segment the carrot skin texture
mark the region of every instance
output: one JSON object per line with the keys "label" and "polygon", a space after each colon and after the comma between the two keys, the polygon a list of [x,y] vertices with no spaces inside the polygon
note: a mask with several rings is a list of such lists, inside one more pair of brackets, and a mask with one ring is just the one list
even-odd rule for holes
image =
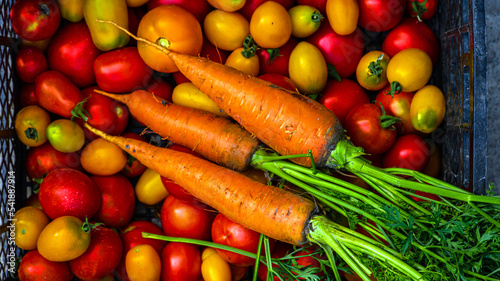
{"label": "carrot skin texture", "polygon": [[238,124],[229,119],[216,116],[211,113],[167,102],[163,103],[148,92],[143,90],[138,90],[128,94],[116,94],[95,90],[99,94],[112,98],[125,104],[133,117],[159,135],[175,143],[189,148],[198,153],[207,159],[218,164],[237,171],[243,171],[248,169],[253,155],[260,147],[260,141]]}
{"label": "carrot skin texture", "polygon": [[296,194],[277,187],[262,184],[239,173],[216,164],[189,154],[165,148],[158,147],[145,142],[118,136],[110,136],[84,123],[87,128],[104,139],[114,143],[133,156],[142,163],[165,177],[169,178],[184,188],[194,196],[232,220],[248,228],[278,240],[296,245],[302,245],[308,242],[307,235],[309,228],[309,219],[318,212],[315,204],[310,200]]}

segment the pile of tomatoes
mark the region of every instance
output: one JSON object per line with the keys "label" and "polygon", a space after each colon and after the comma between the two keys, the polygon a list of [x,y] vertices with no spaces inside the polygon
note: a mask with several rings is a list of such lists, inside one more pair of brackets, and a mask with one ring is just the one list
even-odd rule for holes
{"label": "pile of tomatoes", "polygon": [[[16,0],[10,14],[13,29],[23,41],[15,59],[16,73],[22,83],[18,98],[20,109],[16,114],[15,127],[18,138],[28,148],[24,166],[33,194],[16,213],[16,245],[27,252],[19,265],[19,280],[114,280],[242,280],[252,275],[254,259],[230,252],[183,242],[171,242],[143,238],[141,232],[215,242],[253,252],[257,251],[260,235],[233,222],[193,197],[180,186],[154,172],[116,146],[98,137],[83,127],[83,121],[111,135],[120,135],[145,141],[163,143],[153,134],[143,134],[136,128],[142,128],[123,104],[95,93],[95,89],[117,93],[145,89],[166,101],[207,110],[224,117],[230,118],[180,73],[172,61],[156,49],[131,38],[108,23],[99,23],[98,19],[110,20],[139,36],[179,52],[203,56],[313,98],[334,112],[354,144],[363,148],[374,165],[382,167],[405,167],[438,177],[440,160],[438,148],[426,137],[442,123],[445,110],[443,93],[428,81],[439,56],[439,40],[426,23],[436,12],[438,0],[239,0],[124,0],[94,1]],[[314,267],[321,275],[320,257],[311,254],[314,248],[296,249],[278,241],[269,241],[275,258],[294,252],[296,265]],[[158,214],[156,219],[139,217],[137,211],[140,206]],[[260,172],[251,170],[247,175],[265,183],[267,178]],[[201,156],[179,145],[169,144],[171,148]],[[266,279],[267,267],[261,265],[258,278]]]}

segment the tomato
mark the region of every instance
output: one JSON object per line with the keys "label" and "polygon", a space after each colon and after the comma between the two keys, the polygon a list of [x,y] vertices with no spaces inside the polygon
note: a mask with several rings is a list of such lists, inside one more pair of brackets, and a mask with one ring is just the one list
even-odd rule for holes
{"label": "tomato", "polygon": [[229,51],[226,51],[219,48],[215,46],[205,37],[203,41],[202,49],[200,55],[201,57],[205,57],[211,60],[219,63],[224,64],[226,60],[230,53]]}
{"label": "tomato", "polygon": [[39,104],[36,98],[35,91],[35,84],[33,83],[22,83],[20,87],[19,94],[19,105],[21,108],[24,107],[31,105],[39,105]]}
{"label": "tomato", "polygon": [[389,61],[387,68],[387,78],[390,83],[396,82],[401,86],[401,90],[405,92],[414,92],[426,85],[430,78],[432,73],[432,62],[429,56],[422,50],[415,48],[411,48],[400,51]]}
{"label": "tomato", "polygon": [[72,111],[79,102],[83,101],[84,97],[78,87],[68,78],[60,72],[53,70],[48,70],[38,75],[35,80],[35,94],[40,105],[47,110],[58,115],[65,118],[71,118],[72,115]]}
{"label": "tomato", "polygon": [[204,20],[203,25],[204,34],[210,43],[222,50],[231,51],[243,46],[243,42],[249,33],[249,21],[238,12],[229,12],[217,9],[208,13]]}
{"label": "tomato", "polygon": [[41,209],[31,206],[27,206],[18,210],[15,214],[13,219],[15,222],[15,237],[14,239],[16,246],[24,250],[32,250],[36,249],[38,237],[45,226],[49,223],[49,219],[45,213]]}
{"label": "tomato", "polygon": [[16,134],[20,141],[24,144],[31,147],[35,147],[43,145],[47,140],[46,129],[49,125],[51,121],[49,113],[41,107],[36,105],[29,105],[31,106],[24,107],[16,114],[15,121],[15,126]]}
{"label": "tomato", "polygon": [[178,242],[169,242],[161,252],[162,267],[161,280],[178,281],[198,281],[201,277],[201,254],[197,246],[193,244],[182,243]]}
{"label": "tomato", "polygon": [[93,66],[94,60],[102,53],[94,44],[89,29],[84,21],[67,24],[57,31],[52,40],[47,53],[48,62],[51,70],[55,70],[61,72],[73,82],[79,88],[91,86],[96,82]]}
{"label": "tomato", "polygon": [[440,150],[436,143],[431,140],[429,140],[426,142],[429,148],[429,154],[430,152],[429,161],[427,165],[422,172],[423,173],[427,175],[435,178],[439,178],[442,169],[441,154]]}
{"label": "tomato", "polygon": [[85,142],[85,137],[83,129],[79,125],[68,119],[57,119],[48,125],[46,129],[46,134],[49,141],[55,149],[61,152],[67,153],[76,152],[80,150],[83,146]]}
{"label": "tomato", "polygon": [[173,84],[160,77],[157,77],[153,76],[153,77],[149,83],[145,86],[145,89],[149,92],[153,94],[157,97],[169,102],[172,102],[172,93],[174,88]]}
{"label": "tomato", "polygon": [[[262,4],[270,0],[246,0],[244,6],[239,10],[237,11],[239,12],[248,20],[250,20],[255,10]],[[292,8],[296,1],[292,0],[276,0],[274,1],[280,4],[287,10],[291,8]]]}
{"label": "tomato", "polygon": [[[296,260],[297,266],[302,270],[303,270],[307,267],[311,269],[311,273],[313,269],[317,276],[324,276],[325,272],[321,271],[321,265],[320,261],[317,260],[320,259],[326,259],[326,257],[324,257],[318,253],[314,255],[314,253],[317,248],[314,246],[311,246],[307,247],[302,248],[302,249],[293,255],[297,257]],[[304,278],[299,278],[299,280],[304,280]],[[325,279],[320,279],[323,280]]]}
{"label": "tomato", "polygon": [[425,141],[420,136],[413,134],[407,134],[397,138],[393,145],[383,156],[383,168],[389,168],[396,167],[409,169],[421,172],[428,165],[430,154],[429,149]]}
{"label": "tomato", "polygon": [[416,18],[420,21],[424,21],[429,20],[434,17],[438,7],[438,0],[407,0],[406,5],[406,10],[407,14],[413,17],[418,17]]}
{"label": "tomato", "polygon": [[275,74],[279,74],[288,77],[289,75],[289,61],[290,55],[298,43],[298,41],[295,37],[291,37],[284,45],[279,48],[267,49],[263,48],[257,49],[257,54],[259,58],[260,72],[259,70],[260,75],[271,73]]}
{"label": "tomato", "polygon": [[425,23],[413,18],[404,18],[401,22],[388,33],[382,42],[382,50],[392,57],[404,49],[413,48],[417,48],[426,52],[431,59],[433,65],[437,63],[440,51],[439,40],[433,30]]}
{"label": "tomato", "polygon": [[326,62],[320,50],[312,44],[304,41],[298,43],[290,55],[289,70],[289,76],[297,86],[298,90],[303,94],[315,94],[321,92],[325,88],[328,78],[328,71]]}
{"label": "tomato", "polygon": [[357,105],[370,102],[367,92],[357,83],[355,81],[348,79],[341,79],[341,81],[333,80],[329,80],[318,101],[323,105],[332,111],[344,127],[345,123],[345,118],[352,108],[353,108]]}
{"label": "tomato", "polygon": [[238,10],[242,8],[246,2],[245,0],[239,0],[235,1],[231,0],[207,0],[208,3],[215,8],[221,10],[229,12],[233,12]]}
{"label": "tomato", "polygon": [[362,57],[357,66],[356,71],[356,77],[358,82],[361,86],[367,90],[372,91],[376,91],[380,90],[385,87],[388,83],[386,71],[387,71],[387,66],[391,58],[386,54],[380,51],[375,50],[367,53]]}
{"label": "tomato", "polygon": [[149,168],[147,168],[140,177],[135,186],[135,193],[138,201],[144,204],[149,205],[154,205],[160,202],[166,198],[169,194],[163,185],[161,180],[161,176],[155,171]]}
{"label": "tomato", "polygon": [[336,69],[339,76],[343,78],[347,78],[354,74],[358,63],[363,55],[365,42],[364,39],[363,34],[359,28],[349,35],[339,35],[335,33],[329,24],[322,24],[318,30],[312,35],[305,40],[320,49],[327,63],[333,65]]}
{"label": "tomato", "polygon": [[232,281],[231,267],[230,267],[229,263],[224,260],[218,253],[216,249],[208,247],[203,250],[201,258],[202,260],[201,266],[201,270],[202,276],[204,281]]}
{"label": "tomato", "polygon": [[93,66],[98,87],[104,91],[120,93],[126,92],[128,93],[143,87],[148,84],[151,79],[153,71],[146,64],[142,59],[137,48],[135,47],[124,47],[107,52],[100,55],[95,59]]}
{"label": "tomato", "polygon": [[356,29],[358,24],[358,20],[360,11],[359,6],[357,0],[330,0],[326,2],[326,14],[330,25],[335,32],[340,35],[348,35],[353,33]]}
{"label": "tomato", "polygon": [[25,166],[27,177],[31,180],[41,178],[45,174],[55,169],[62,168],[71,168],[82,171],[83,169],[80,164],[80,157],[78,153],[65,153],[55,150],[49,142],[47,142],[40,146],[29,149],[26,155],[24,168]]}
{"label": "tomato", "polygon": [[[288,254],[294,250],[292,245],[284,242],[278,241],[277,241],[274,248],[271,252],[271,257],[276,259],[285,257]],[[259,265],[258,272],[258,277],[262,280],[267,280],[280,281],[280,278],[277,276],[272,277],[272,279],[269,275],[270,279],[267,278],[269,274],[267,266],[262,263]],[[278,268],[279,266],[273,263],[272,267],[274,268]]]}
{"label": "tomato", "polygon": [[160,214],[161,225],[166,236],[183,237],[210,241],[211,235],[210,231],[214,217],[213,213],[208,206],[200,202],[188,202],[180,200],[173,196],[167,196],[163,203]]}
{"label": "tomato", "polygon": [[115,228],[121,228],[127,225],[131,220],[134,213],[135,203],[135,196],[133,187],[130,181],[124,176],[117,174],[109,176],[91,176],[91,178],[96,184],[100,192],[102,200],[101,206],[93,217],[93,220],[103,223],[106,227]]}
{"label": "tomato", "polygon": [[80,160],[83,168],[88,172],[94,175],[106,176],[115,174],[122,170],[126,164],[127,158],[124,152],[115,144],[101,138],[99,138],[92,141],[85,146],[82,151]]}
{"label": "tomato", "polygon": [[66,1],[64,0],[57,0],[62,18],[67,20],[70,22],[78,22],[82,20],[84,18],[83,13],[83,0]]}
{"label": "tomato", "polygon": [[23,39],[21,41],[21,47],[29,46],[38,48],[39,49],[43,52],[46,53],[46,51],[47,51],[52,39],[52,36],[49,38],[37,41],[31,41]]}
{"label": "tomato", "polygon": [[22,1],[15,1],[10,9],[10,20],[13,30],[20,38],[31,41],[37,41],[50,38],[58,30],[61,19],[61,16],[58,4],[55,0],[26,0]]}
{"label": "tomato", "polygon": [[[142,174],[147,168],[147,167],[134,157],[127,153],[127,162],[122,171],[120,173],[128,178],[133,178],[138,176]],[[136,133],[132,132],[127,132],[121,135],[124,137],[143,141],[147,140],[142,136]]]}
{"label": "tomato", "polygon": [[280,74],[272,73],[269,73],[258,76],[258,78],[265,80],[274,84],[278,86],[282,87],[291,91],[297,91],[297,87],[295,83],[288,77]]}
{"label": "tomato", "polygon": [[394,126],[394,117],[390,118],[388,122],[384,122],[381,118],[384,114],[386,120],[388,116],[383,113],[379,105],[368,103],[364,103],[353,108],[346,117],[344,127],[353,144],[364,149],[365,152],[369,154],[381,154],[388,150],[394,142],[396,138],[397,132]]}
{"label": "tomato", "polygon": [[417,132],[413,126],[411,122],[410,113],[410,106],[414,96],[414,92],[401,92],[398,94],[390,95],[390,85],[388,85],[378,93],[375,99],[376,101],[381,103],[385,110],[388,115],[394,116],[400,118],[401,122],[396,124],[395,123],[398,133],[399,134],[408,134]]}
{"label": "tomato", "polygon": [[147,244],[153,247],[159,255],[167,243],[166,241],[146,238],[142,238],[142,232],[152,233],[153,234],[164,235],[164,234],[161,228],[152,222],[144,220],[138,220],[130,223],[120,231],[120,236],[123,242],[124,253],[136,246],[143,244]]}
{"label": "tomato", "polygon": [[100,280],[113,272],[118,265],[122,257],[123,247],[120,237],[113,229],[99,226],[91,231],[91,237],[89,246],[83,254],[76,258],[69,261],[69,265],[72,272],[79,278],[85,280]]}
{"label": "tomato", "polygon": [[443,121],[446,109],[446,101],[444,95],[440,89],[433,85],[426,85],[418,91],[415,94],[410,107],[410,116],[413,127],[417,130],[424,133],[432,133]]}
{"label": "tomato", "polygon": [[361,27],[370,31],[379,32],[390,30],[400,22],[405,13],[405,4],[406,0],[393,0],[389,1],[385,0],[359,0],[359,16],[358,25]]}
{"label": "tomato", "polygon": [[[211,228],[213,242],[237,248],[251,252],[256,253],[259,245],[260,233],[244,227],[241,225],[229,219],[219,212],[212,223],[212,230]],[[241,266],[248,266],[255,263],[255,259],[251,258],[229,251],[217,249],[217,251],[221,257],[229,263]],[[269,239],[271,250],[273,249],[276,241],[273,239]]]}
{"label": "tomato", "polygon": [[172,100],[174,104],[182,105],[188,107],[194,108],[210,112],[216,115],[223,117],[228,117],[227,113],[226,113],[211,99],[207,95],[197,88],[194,84],[190,82],[186,82],[178,85],[174,88],[172,96]]}
{"label": "tomato", "polygon": [[36,250],[28,251],[22,258],[18,270],[18,277],[20,281],[40,281],[44,280],[59,281],[71,281],[74,275],[71,271],[67,262],[58,262],[50,261],[45,258]]}
{"label": "tomato", "polygon": [[323,16],[317,8],[311,6],[305,5],[297,5],[288,10],[290,17],[292,25],[292,36],[299,38],[304,38],[309,36],[317,31],[323,19]]}
{"label": "tomato", "polygon": [[134,247],[129,250],[126,255],[126,269],[128,277],[132,281],[160,281],[161,268],[162,266],[160,257],[153,247],[147,244],[142,244]]}
{"label": "tomato", "polygon": [[292,23],[290,17],[286,8],[278,2],[272,1],[266,1],[257,7],[253,13],[249,23],[250,23],[250,33],[256,44],[263,48],[278,48],[284,45],[290,38],[292,31]]}
{"label": "tomato", "polygon": [[101,195],[99,190],[95,183],[85,174],[76,170],[67,168],[63,168],[50,171],[41,183],[39,193],[39,199],[43,210],[52,220],[62,216],[73,216],[83,220],[90,218],[97,212],[101,205]]}
{"label": "tomato", "polygon": [[254,54],[247,54],[244,47],[241,47],[234,50],[228,57],[224,65],[230,66],[245,73],[254,76],[259,76],[260,65],[259,58]]}
{"label": "tomato", "polygon": [[[174,5],[162,5],[151,10],[143,16],[138,27],[137,36],[158,44],[174,51],[191,55],[198,55],[201,51],[203,39],[203,35],[200,24],[194,16],[184,8]],[[170,73],[178,71],[178,69],[174,62],[166,55],[157,49],[142,42],[138,42],[137,46],[140,56],[148,66],[157,71]]]}
{"label": "tomato", "polygon": [[26,46],[22,47],[16,55],[15,62],[15,66],[16,72],[19,77],[23,82],[28,83],[33,83],[37,75],[49,69],[47,59],[44,54],[41,50],[35,47],[31,46]]}
{"label": "tomato", "polygon": [[194,15],[198,22],[202,23],[206,15],[213,9],[211,5],[205,0],[149,0],[147,4],[148,10],[151,10],[159,6],[164,5],[175,5],[180,6],[188,11]]}
{"label": "tomato", "polygon": [[89,246],[91,237],[89,227],[84,227],[84,223],[76,217],[72,216],[62,216],[51,221],[42,231],[37,241],[37,248],[40,254],[45,258],[51,261],[62,262],[71,260],[77,258],[85,252]]}
{"label": "tomato", "polygon": [[[141,19],[148,12],[145,8],[145,6],[137,7],[132,7],[128,6],[127,10],[128,18],[128,30],[133,34],[137,34],[138,27]],[[130,38],[128,45],[129,46],[137,46],[137,42],[134,38]]]}

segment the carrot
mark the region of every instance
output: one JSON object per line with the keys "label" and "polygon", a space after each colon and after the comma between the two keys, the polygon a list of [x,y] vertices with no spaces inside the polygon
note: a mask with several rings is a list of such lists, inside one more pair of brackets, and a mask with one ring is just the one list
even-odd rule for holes
{"label": "carrot", "polygon": [[128,94],[116,94],[95,90],[99,94],[112,98],[125,104],[133,117],[159,135],[173,142],[191,149],[211,161],[237,171],[247,170],[253,155],[261,146],[261,142],[238,124],[227,118],[222,118],[208,112],[170,103],[162,102],[158,100],[149,92],[142,90],[138,90]]}

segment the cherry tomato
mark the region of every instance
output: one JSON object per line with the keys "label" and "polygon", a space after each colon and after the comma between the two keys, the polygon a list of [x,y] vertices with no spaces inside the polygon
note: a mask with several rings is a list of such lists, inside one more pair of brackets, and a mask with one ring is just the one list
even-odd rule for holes
{"label": "cherry tomato", "polygon": [[405,4],[406,0],[396,0],[392,1],[382,0],[358,0],[359,8],[359,16],[358,25],[361,27],[370,31],[379,32],[390,30],[400,22],[405,13]]}
{"label": "cherry tomato", "polygon": [[15,62],[15,66],[16,72],[21,80],[26,83],[33,83],[37,75],[49,69],[47,59],[44,54],[41,50],[35,47],[31,46],[26,46],[22,47],[16,55]]}
{"label": "cherry tomato", "polygon": [[30,280],[31,281],[40,281],[44,280],[59,281],[71,281],[74,276],[69,267],[68,262],[57,262],[51,261],[45,258],[40,254],[38,250],[33,250],[28,252],[22,257],[21,262],[18,269],[18,277],[20,281]]}
{"label": "cherry tomato", "polygon": [[201,277],[201,253],[196,245],[177,242],[169,242],[161,252],[162,267],[161,280],[178,281],[198,281]]}
{"label": "cherry tomato", "polygon": [[393,168],[392,167],[409,169],[421,172],[427,165],[429,161],[429,156],[430,154],[429,149],[425,141],[420,136],[413,134],[407,134],[397,138],[393,145],[383,156],[383,167],[386,168]]}
{"label": "cherry tomato", "polygon": [[432,62],[429,56],[422,50],[415,48],[411,48],[400,51],[389,61],[387,68],[387,78],[390,83],[397,82],[401,86],[401,90],[405,92],[414,92],[426,85],[430,78],[432,73]]}
{"label": "cherry tomato", "polygon": [[207,111],[219,116],[224,117],[228,117],[227,113],[222,110],[217,104],[204,93],[200,90],[191,82],[185,82],[187,83],[178,84],[174,89],[172,95],[172,100],[174,104],[182,105],[188,107],[195,108],[201,110]]}
{"label": "cherry tomato", "polygon": [[243,46],[234,50],[228,57],[224,65],[230,66],[247,74],[254,76],[258,76],[260,68],[259,57],[254,54],[248,54]]}
{"label": "cherry tomato", "polygon": [[88,172],[94,175],[106,176],[115,174],[122,170],[126,164],[127,158],[124,152],[115,144],[101,138],[98,138],[85,145],[82,151],[80,160],[83,168]]}
{"label": "cherry tomato", "polygon": [[438,0],[426,0],[428,1],[420,0],[407,0],[406,6],[406,10],[407,14],[413,17],[418,17],[416,18],[420,21],[424,21],[429,20],[434,17],[438,7]]}
{"label": "cherry tomato", "polygon": [[278,86],[282,87],[291,91],[297,91],[297,87],[295,83],[288,77],[280,74],[272,73],[269,73],[258,76],[258,78],[265,80],[274,84]]}
{"label": "cherry tomato", "polygon": [[381,103],[385,110],[387,114],[400,118],[401,122],[396,124],[395,123],[399,135],[400,134],[408,134],[417,132],[413,126],[411,122],[410,111],[410,107],[414,96],[414,92],[401,92],[398,94],[390,95],[390,85],[388,85],[378,93],[375,99],[376,101]]}
{"label": "cherry tomato", "polygon": [[[243,15],[244,15],[247,20],[250,20],[254,12],[259,6],[265,2],[270,1],[268,0],[246,0],[244,6],[239,10],[237,11],[239,12]],[[274,1],[280,4],[287,10],[291,8],[292,8],[296,1],[292,0],[276,0]]]}
{"label": "cherry tomato", "polygon": [[303,94],[313,94],[320,93],[325,88],[328,78],[328,71],[326,62],[320,50],[312,44],[304,41],[298,43],[290,55],[289,68],[289,76],[297,86],[298,90]]}
{"label": "cherry tomato", "polygon": [[257,50],[257,55],[259,58],[260,72],[259,70],[260,75],[271,73],[275,74],[279,74],[288,77],[289,75],[289,61],[290,55],[298,43],[298,41],[295,37],[291,37],[284,45],[279,48],[270,48],[272,49],[261,48]]}
{"label": "cherry tomato", "polygon": [[278,2],[272,1],[266,1],[257,7],[253,13],[250,22],[250,33],[256,44],[263,48],[278,48],[284,45],[290,38],[292,31],[292,23],[290,17],[286,8]]}
{"label": "cherry tomato", "polygon": [[126,255],[126,269],[128,277],[131,281],[160,281],[161,268],[162,266],[160,257],[156,251],[153,247],[147,244],[142,244],[134,247],[129,250]]}
{"label": "cherry tomato", "polygon": [[418,91],[415,94],[410,107],[410,116],[413,127],[417,130],[424,133],[432,133],[443,121],[446,109],[446,101],[444,95],[440,89],[433,85],[426,85]]}
{"label": "cherry tomato", "polygon": [[[120,174],[122,174],[128,178],[133,178],[138,176],[142,174],[147,168],[147,167],[134,157],[131,155],[127,153],[127,162],[123,169]],[[146,141],[146,140],[143,136],[133,132],[127,132],[121,135],[123,136],[123,137],[135,139],[137,140]]]}
{"label": "cherry tomato", "polygon": [[27,206],[18,210],[15,214],[13,219],[15,222],[15,244],[20,248],[24,250],[32,250],[36,249],[37,245],[37,241],[39,236],[41,232],[49,222],[49,219],[45,213],[41,209],[31,206]]}
{"label": "cherry tomato", "polygon": [[77,152],[73,153],[65,153],[58,151],[48,142],[40,146],[29,149],[26,155],[24,168],[25,167],[27,176],[30,180],[39,179],[47,173],[55,169],[62,168],[70,168],[82,171],[83,169],[80,164],[80,156]]}
{"label": "cherry tomato", "polygon": [[147,168],[140,177],[135,186],[135,193],[138,201],[144,204],[149,205],[154,205],[160,202],[166,198],[169,194],[163,185],[161,180],[161,176],[155,171],[149,168]]}
{"label": "cherry tomato", "polygon": [[61,152],[68,153],[76,152],[80,150],[83,146],[85,142],[85,137],[83,129],[79,125],[72,121],[68,119],[58,119],[55,120],[47,126],[46,131],[47,138],[52,145],[55,149]]}
{"label": "cherry tomato", "polygon": [[357,0],[330,0],[326,2],[326,14],[330,25],[335,32],[340,35],[348,35],[353,33],[356,29],[358,24],[358,20],[360,11],[359,6]]}
{"label": "cherry tomato", "polygon": [[[198,55],[201,51],[203,39],[203,35],[200,24],[193,14],[180,6],[174,5],[161,5],[151,10],[143,16],[138,27],[137,36],[156,43],[174,51],[194,55]],[[170,73],[178,71],[178,69],[174,62],[166,55],[152,46],[149,46],[143,42],[138,42],[137,46],[140,56],[149,67],[157,71]]]}
{"label": "cherry tomato", "polygon": [[22,1],[15,1],[10,10],[10,19],[14,32],[23,39],[31,41],[37,41],[50,38],[58,30],[61,19],[61,16],[58,4],[56,0],[26,0]]}
{"label": "cherry tomato", "polygon": [[292,36],[299,38],[304,38],[309,36],[318,30],[324,18],[320,11],[316,8],[308,5],[297,5],[288,10],[290,17],[292,25]]}
{"label": "cherry tomato", "polygon": [[356,77],[358,82],[361,86],[367,90],[372,91],[376,91],[380,90],[385,87],[388,83],[387,76],[387,66],[391,58],[386,54],[380,51],[375,50],[367,53],[362,57],[357,66],[356,73]]}
{"label": "cherry tomato", "polygon": [[215,248],[208,247],[203,250],[201,258],[202,260],[201,266],[201,270],[202,276],[204,281],[231,281],[232,279],[231,268],[228,262],[227,262],[220,256]]}
{"label": "cherry tomato", "polygon": [[208,13],[204,20],[203,27],[204,33],[209,42],[221,50],[232,51],[243,46],[244,39],[246,38],[249,33],[249,21],[237,12],[229,12],[217,9]]}
{"label": "cherry tomato", "polygon": [[213,9],[209,3],[205,0],[149,0],[147,3],[148,10],[151,10],[159,6],[164,5],[177,5],[185,9],[194,15],[198,21],[198,22],[202,23],[207,14]]}
{"label": "cherry tomato", "polygon": [[43,145],[47,140],[46,130],[50,123],[51,122],[49,113],[41,107],[36,105],[32,105],[30,106],[24,107],[16,114],[15,121],[15,126],[16,134],[19,140],[24,144],[31,147],[35,147]]}

